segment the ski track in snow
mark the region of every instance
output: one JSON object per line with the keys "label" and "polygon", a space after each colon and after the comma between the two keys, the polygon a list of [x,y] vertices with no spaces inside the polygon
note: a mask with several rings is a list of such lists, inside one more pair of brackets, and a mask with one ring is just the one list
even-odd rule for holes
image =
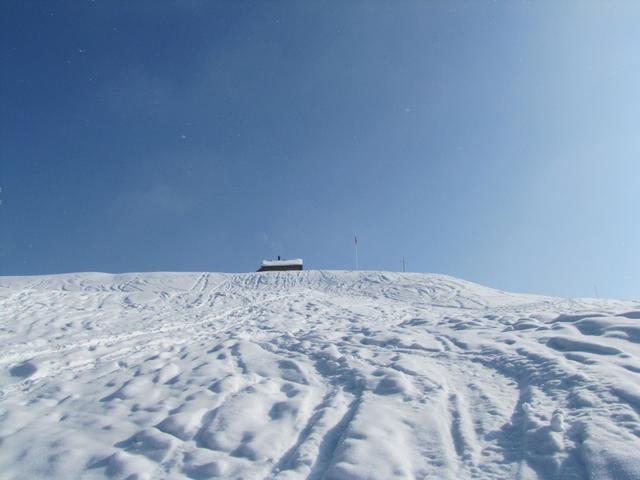
{"label": "ski track in snow", "polygon": [[106,478],[129,479],[185,478],[290,479],[640,479],[640,302],[554,298],[501,292],[447,276],[380,272],[305,271],[240,274],[199,273],[75,274],[34,277],[0,277],[0,478]]}

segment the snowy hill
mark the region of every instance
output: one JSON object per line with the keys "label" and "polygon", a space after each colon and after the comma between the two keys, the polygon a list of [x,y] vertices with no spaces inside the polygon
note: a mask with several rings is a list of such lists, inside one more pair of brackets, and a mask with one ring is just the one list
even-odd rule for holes
{"label": "snowy hill", "polygon": [[243,274],[155,273],[116,275],[90,273],[35,277],[0,277],[0,478],[168,478],[379,479],[549,478],[640,479],[640,302],[562,299],[505,293],[446,276],[371,272],[306,271]]}

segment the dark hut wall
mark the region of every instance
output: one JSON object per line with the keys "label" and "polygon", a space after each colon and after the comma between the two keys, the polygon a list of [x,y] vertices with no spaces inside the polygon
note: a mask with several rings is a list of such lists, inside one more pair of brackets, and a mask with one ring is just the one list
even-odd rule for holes
{"label": "dark hut wall", "polygon": [[298,264],[299,265],[287,265],[265,266],[261,266],[261,268],[257,271],[259,272],[272,271],[291,271],[293,270],[298,271],[303,270],[303,266]]}

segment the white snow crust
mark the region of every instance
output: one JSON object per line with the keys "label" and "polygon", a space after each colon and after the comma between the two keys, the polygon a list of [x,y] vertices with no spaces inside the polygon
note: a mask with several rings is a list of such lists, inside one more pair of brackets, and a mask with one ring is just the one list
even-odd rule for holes
{"label": "white snow crust", "polygon": [[0,479],[53,479],[94,478],[137,479],[427,479],[640,479],[640,302],[586,299],[563,299],[505,293],[446,276],[407,273],[308,271],[240,274],[190,273],[99,274],[89,273],[34,277],[0,277]]}

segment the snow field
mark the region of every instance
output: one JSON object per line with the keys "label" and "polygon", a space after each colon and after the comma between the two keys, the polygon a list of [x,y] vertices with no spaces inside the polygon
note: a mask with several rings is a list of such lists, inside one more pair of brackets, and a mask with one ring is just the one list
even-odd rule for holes
{"label": "snow field", "polygon": [[0,277],[0,478],[94,478],[141,479],[174,478],[367,479],[412,478],[640,479],[640,302],[562,299],[504,293],[446,276],[398,273],[305,271],[242,274],[156,273],[113,275],[91,273],[36,277]]}

